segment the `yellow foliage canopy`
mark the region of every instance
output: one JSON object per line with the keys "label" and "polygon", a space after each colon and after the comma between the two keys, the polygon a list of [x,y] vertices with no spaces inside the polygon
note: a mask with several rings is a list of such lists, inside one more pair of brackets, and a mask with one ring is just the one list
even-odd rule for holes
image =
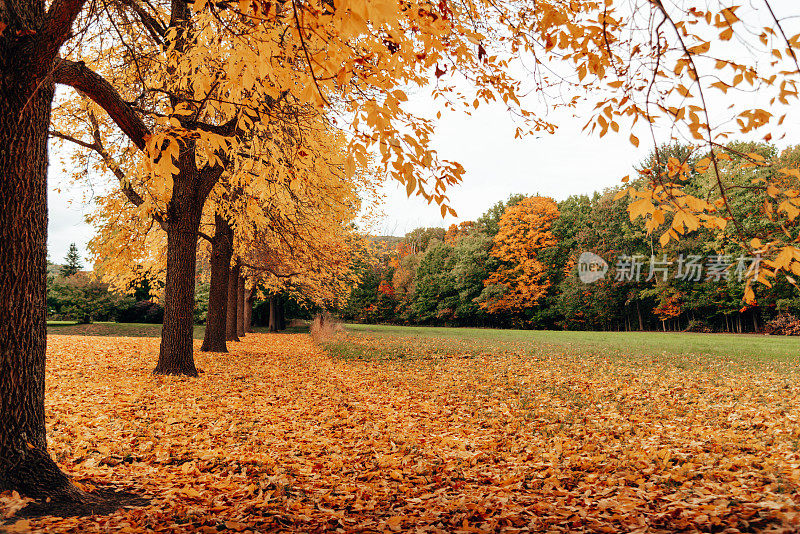
{"label": "yellow foliage canopy", "polygon": [[556,240],[550,230],[553,222],[559,215],[557,205],[551,197],[526,197],[517,204],[506,209],[500,220],[500,230],[494,238],[491,255],[501,260],[502,266],[485,281],[486,286],[500,286],[504,289],[499,293],[482,302],[481,307],[492,313],[517,311],[534,306],[545,294],[550,285],[544,265],[538,260],[538,251],[556,245]]}

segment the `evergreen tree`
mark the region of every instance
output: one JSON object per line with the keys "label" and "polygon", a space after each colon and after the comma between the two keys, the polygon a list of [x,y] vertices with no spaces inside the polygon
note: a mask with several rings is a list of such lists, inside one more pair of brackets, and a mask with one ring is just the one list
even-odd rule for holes
{"label": "evergreen tree", "polygon": [[476,228],[490,237],[494,237],[499,231],[499,227],[500,219],[506,209],[515,205],[526,197],[522,194],[511,194],[506,202],[499,201],[483,214],[476,222]]}
{"label": "evergreen tree", "polygon": [[60,274],[64,277],[68,277],[73,275],[80,271],[83,267],[83,264],[80,257],[78,249],[74,241],[70,246],[69,250],[65,258],[65,264],[61,267]]}

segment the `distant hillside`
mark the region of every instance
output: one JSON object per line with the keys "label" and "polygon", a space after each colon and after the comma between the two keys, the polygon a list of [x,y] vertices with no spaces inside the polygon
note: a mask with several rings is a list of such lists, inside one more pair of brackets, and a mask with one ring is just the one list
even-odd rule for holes
{"label": "distant hillside", "polygon": [[391,245],[397,244],[404,239],[403,237],[393,236],[366,236],[366,239],[371,242],[385,242]]}
{"label": "distant hillside", "polygon": [[47,275],[48,277],[52,276],[57,277],[55,276],[59,276],[62,265],[58,264],[54,264],[48,263],[47,268]]}
{"label": "distant hillside", "polygon": [[[47,268],[47,276],[49,277],[51,276],[56,277],[60,276],[60,272],[63,265],[61,264],[54,264],[48,263]],[[78,273],[83,273],[88,276],[91,276],[94,272],[90,270],[82,270]]]}

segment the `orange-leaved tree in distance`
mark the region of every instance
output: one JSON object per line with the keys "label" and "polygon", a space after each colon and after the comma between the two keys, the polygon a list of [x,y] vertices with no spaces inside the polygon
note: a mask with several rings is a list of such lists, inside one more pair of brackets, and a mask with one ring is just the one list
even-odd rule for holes
{"label": "orange-leaved tree in distance", "polygon": [[491,254],[501,262],[500,266],[485,282],[486,288],[480,305],[490,313],[515,312],[534,306],[544,296],[551,283],[547,277],[546,268],[538,258],[539,251],[557,244],[551,230],[552,222],[559,216],[557,205],[552,198],[535,196],[525,198],[514,206],[507,208],[500,220],[500,228],[498,234],[494,237]]}

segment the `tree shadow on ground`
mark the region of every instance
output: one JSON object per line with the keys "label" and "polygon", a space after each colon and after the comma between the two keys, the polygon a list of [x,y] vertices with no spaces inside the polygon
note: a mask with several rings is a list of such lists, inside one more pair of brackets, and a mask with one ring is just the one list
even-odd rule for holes
{"label": "tree shadow on ground", "polygon": [[91,501],[84,502],[42,501],[33,502],[18,511],[10,520],[15,521],[21,519],[32,519],[46,516],[65,517],[72,517],[110,514],[123,507],[142,507],[150,504],[150,500],[137,494],[118,489],[112,486],[99,486],[90,493]]}

